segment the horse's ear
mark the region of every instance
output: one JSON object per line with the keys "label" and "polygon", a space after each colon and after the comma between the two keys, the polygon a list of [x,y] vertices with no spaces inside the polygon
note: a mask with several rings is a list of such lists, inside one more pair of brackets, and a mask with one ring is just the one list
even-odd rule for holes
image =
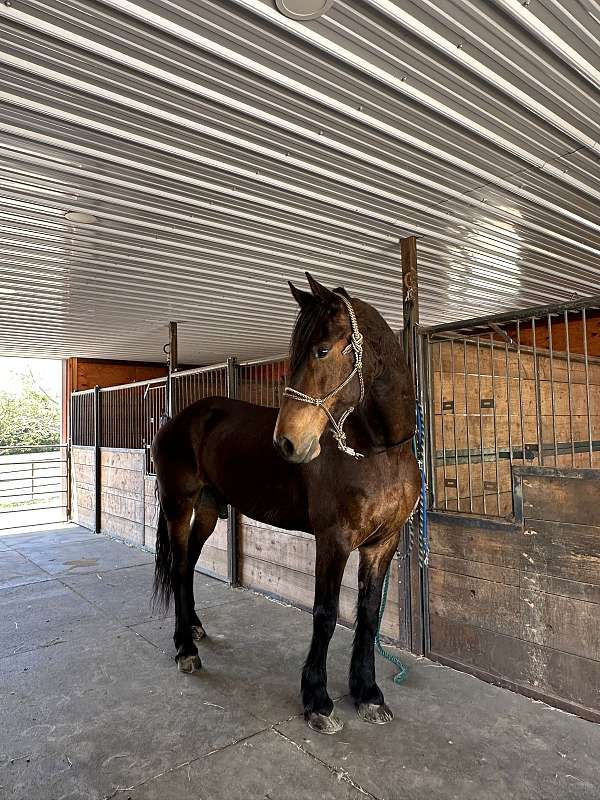
{"label": "horse's ear", "polygon": [[312,292],[314,296],[323,301],[330,302],[335,299],[334,293],[322,284],[315,280],[309,272],[305,272],[306,276]]}
{"label": "horse's ear", "polygon": [[314,299],[313,295],[308,292],[302,290],[297,288],[291,281],[288,281],[291,293],[298,304],[302,309],[314,303]]}

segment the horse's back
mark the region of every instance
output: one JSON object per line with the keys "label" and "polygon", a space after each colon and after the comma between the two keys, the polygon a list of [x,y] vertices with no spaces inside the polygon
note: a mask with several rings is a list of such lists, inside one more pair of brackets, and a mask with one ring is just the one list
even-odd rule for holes
{"label": "horse's back", "polygon": [[158,477],[171,486],[175,482],[188,491],[208,485],[212,487],[229,503],[242,513],[258,521],[290,529],[308,530],[308,516],[305,490],[300,470],[282,459],[275,450],[272,439],[278,410],[224,397],[211,397],[196,402],[187,407],[161,428],[154,441],[153,451]]}

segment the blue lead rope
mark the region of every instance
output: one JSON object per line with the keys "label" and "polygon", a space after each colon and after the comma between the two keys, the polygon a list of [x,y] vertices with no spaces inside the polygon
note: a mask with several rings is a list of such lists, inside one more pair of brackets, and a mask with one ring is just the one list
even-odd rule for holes
{"label": "blue lead rope", "polygon": [[[427,490],[423,454],[423,416],[421,406],[417,401],[416,415],[417,421],[415,436],[413,440],[413,449],[419,465],[421,481],[421,487],[419,501],[409,519],[409,542],[408,547],[402,558],[406,558],[411,551],[414,542],[415,514],[419,519],[419,532],[418,536],[419,554],[419,562],[422,567],[428,565],[429,545],[427,519]],[[384,581],[380,606],[379,610],[377,631],[375,637],[375,646],[378,654],[394,665],[399,670],[393,678],[393,682],[398,685],[404,682],[408,674],[408,666],[383,646],[381,642],[380,633],[381,624],[385,609],[387,598],[391,568],[390,562]]]}

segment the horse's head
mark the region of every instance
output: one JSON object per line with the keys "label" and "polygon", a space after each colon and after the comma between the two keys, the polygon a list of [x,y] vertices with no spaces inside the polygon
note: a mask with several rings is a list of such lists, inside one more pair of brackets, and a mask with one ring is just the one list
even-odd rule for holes
{"label": "horse's head", "polygon": [[312,294],[301,290],[290,283],[291,291],[300,308],[291,341],[288,386],[284,393],[274,433],[274,444],[287,461],[306,464],[320,454],[320,438],[330,424],[337,434],[336,424],[345,418],[344,414],[362,401],[364,394],[365,366],[363,362],[362,341],[355,315],[357,303],[349,298],[344,289],[329,290],[306,272]]}

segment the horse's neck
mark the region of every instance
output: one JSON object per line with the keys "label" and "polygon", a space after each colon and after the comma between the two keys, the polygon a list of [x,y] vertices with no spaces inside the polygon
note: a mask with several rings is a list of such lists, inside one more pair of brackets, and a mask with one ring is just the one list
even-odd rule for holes
{"label": "horse's neck", "polygon": [[411,373],[402,361],[385,369],[373,383],[362,407],[357,412],[357,422],[362,430],[357,431],[361,439],[366,439],[374,448],[391,447],[409,438],[415,430],[415,397]]}

